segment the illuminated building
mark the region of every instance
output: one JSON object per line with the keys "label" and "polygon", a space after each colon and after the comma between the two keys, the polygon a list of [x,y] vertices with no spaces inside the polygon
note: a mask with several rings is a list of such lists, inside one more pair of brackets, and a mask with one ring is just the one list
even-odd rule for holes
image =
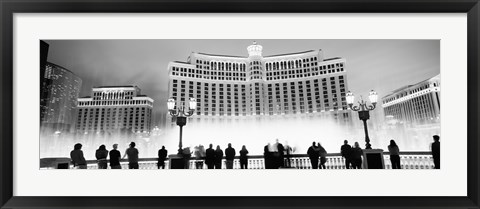
{"label": "illuminated building", "polygon": [[[314,115],[323,116],[332,116],[335,120],[346,122],[351,121],[350,113],[345,98],[348,87],[345,66],[345,58],[324,58],[322,50],[314,50],[285,54],[266,56],[262,55],[263,46],[254,43],[247,47],[248,57],[209,54],[192,52],[186,62],[173,61],[168,64],[169,79],[169,97],[175,99],[177,107],[184,102],[188,102],[188,98],[196,98],[197,104],[194,120],[266,118]],[[171,116],[166,118],[171,121]]]}
{"label": "illuminated building", "polygon": [[49,89],[46,87],[51,84],[50,83],[50,79],[47,79],[45,74],[47,63],[49,44],[43,41],[40,41],[40,122],[43,120],[45,112],[46,112],[48,96]]}
{"label": "illuminated building", "polygon": [[413,85],[411,85],[401,88],[382,98],[382,106],[384,110],[384,114],[387,119],[398,121],[407,125],[411,125],[435,123],[439,123],[440,115],[440,75],[436,76]]}
{"label": "illuminated building", "polygon": [[41,129],[43,133],[62,132],[70,132],[74,122],[75,110],[77,99],[81,88],[82,80],[72,72],[65,68],[52,63],[46,62],[43,76],[44,78],[41,84],[40,113]]}
{"label": "illuminated building", "polygon": [[78,111],[76,127],[77,133],[86,134],[94,133],[92,134],[119,133],[123,132],[134,133],[149,133],[152,125],[151,123],[153,104],[154,100],[144,95],[141,95],[141,90],[136,86],[100,86],[93,88],[91,97],[78,98]]}

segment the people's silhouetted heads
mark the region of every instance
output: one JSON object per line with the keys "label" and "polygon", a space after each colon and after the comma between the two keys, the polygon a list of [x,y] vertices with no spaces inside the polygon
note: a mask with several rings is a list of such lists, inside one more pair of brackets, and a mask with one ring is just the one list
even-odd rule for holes
{"label": "people's silhouetted heads", "polygon": [[390,139],[390,146],[395,147],[397,146],[396,142],[392,139],[391,141]]}
{"label": "people's silhouetted heads", "polygon": [[246,146],[244,144],[242,147],[242,150],[246,150]]}
{"label": "people's silhouetted heads", "polygon": [[316,147],[314,146],[316,146],[316,142],[312,142],[312,146]]}
{"label": "people's silhouetted heads", "polygon": [[106,146],[102,144],[103,145],[99,146],[99,150],[106,150]]}
{"label": "people's silhouetted heads", "polygon": [[129,146],[132,148],[134,148],[136,146],[135,142],[131,142]]}
{"label": "people's silhouetted heads", "polygon": [[82,144],[80,143],[78,143],[74,145],[74,150],[80,150],[82,148]]}
{"label": "people's silhouetted heads", "polygon": [[217,144],[216,150],[221,150],[220,146],[218,145]]}
{"label": "people's silhouetted heads", "polygon": [[231,143],[228,143],[228,147],[231,148]]}
{"label": "people's silhouetted heads", "polygon": [[355,142],[354,144],[355,148],[359,148],[360,147],[358,142]]}
{"label": "people's silhouetted heads", "polygon": [[434,141],[439,141],[440,139],[441,138],[437,135],[434,135],[433,137]]}
{"label": "people's silhouetted heads", "polygon": [[209,144],[209,148],[213,148],[213,144]]}
{"label": "people's silhouetted heads", "polygon": [[348,140],[344,140],[344,144],[347,145],[348,144]]}
{"label": "people's silhouetted heads", "polygon": [[118,144],[113,144],[113,146],[112,146],[115,151],[118,147]]}

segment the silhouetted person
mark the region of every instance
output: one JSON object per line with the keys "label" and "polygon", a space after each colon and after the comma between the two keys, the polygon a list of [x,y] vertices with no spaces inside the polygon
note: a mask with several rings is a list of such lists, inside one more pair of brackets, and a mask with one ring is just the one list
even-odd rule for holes
{"label": "silhouetted person", "polygon": [[312,168],[313,169],[318,169],[319,161],[319,154],[318,149],[315,142],[314,141],[307,151],[307,155],[309,156]]}
{"label": "silhouetted person", "polygon": [[229,169],[233,169],[233,166],[234,158],[236,154],[236,152],[234,148],[233,149],[230,142],[228,145],[228,146],[225,151],[226,164],[226,168]]}
{"label": "silhouetted person", "polygon": [[438,135],[434,135],[433,138],[434,142],[431,145],[432,157],[433,157],[435,169],[440,169],[440,141],[439,143],[440,137]]}
{"label": "silhouetted person", "polygon": [[214,169],[215,165],[215,151],[212,144],[210,144],[208,149],[206,151],[205,164],[206,164],[208,169]]}
{"label": "silhouetted person", "polygon": [[216,148],[215,153],[215,159],[214,163],[215,165],[215,169],[221,169],[222,167],[223,152],[220,147],[219,144]]}
{"label": "silhouetted person", "polygon": [[240,165],[241,169],[248,169],[248,158],[247,154],[249,153],[248,150],[247,150],[245,145],[243,145],[241,150],[239,151],[240,155]]}
{"label": "silhouetted person", "polygon": [[280,143],[278,139],[276,139],[277,144],[278,158],[276,160],[277,163],[276,168],[283,167],[285,167],[284,162],[284,153],[285,149],[283,145]]}
{"label": "silhouetted person", "polygon": [[271,146],[269,142],[264,148],[264,157],[265,169],[271,169],[275,166],[272,166],[272,162],[273,154],[270,150],[270,146]]}
{"label": "silhouetted person", "polygon": [[200,144],[200,145],[195,148],[195,150],[194,154],[196,159],[195,163],[196,169],[203,169],[204,160],[205,156],[205,151],[204,146]]}
{"label": "silhouetted person", "polygon": [[344,156],[346,169],[348,169],[350,168],[351,160],[351,155],[352,147],[349,145],[347,140],[344,140],[344,145],[341,146],[341,154],[343,158]]}
{"label": "silhouetted person", "polygon": [[86,161],[84,157],[83,152],[81,149],[82,148],[82,144],[78,143],[74,145],[74,150],[71,151],[70,154],[71,159],[74,166],[75,167],[78,169],[87,169],[87,166]]}
{"label": "silhouetted person", "polygon": [[392,169],[401,169],[400,161],[399,148],[395,142],[394,140],[390,140],[390,144],[388,147],[388,149],[390,153],[390,160],[392,165]]}
{"label": "silhouetted person", "polygon": [[322,147],[320,143],[318,143],[318,147],[320,159],[320,163],[319,168],[322,169],[326,169],[325,163],[327,162],[327,157],[326,159],[327,153],[327,152],[323,146]]}
{"label": "silhouetted person", "polygon": [[163,145],[162,148],[158,150],[158,161],[157,165],[158,169],[163,168],[161,169],[165,169],[165,161],[167,157],[168,152]]}
{"label": "silhouetted person", "polygon": [[291,162],[290,157],[291,159],[291,155],[293,152],[292,146],[291,148],[288,144],[289,143],[286,143],[285,148],[286,156],[285,154],[286,160],[286,162],[285,166],[287,167],[291,167]]}
{"label": "silhouetted person", "polygon": [[121,158],[124,159],[126,155],[127,157],[128,155],[129,169],[139,169],[138,158],[139,153],[137,149],[135,148],[136,144],[133,142],[131,142],[129,146],[129,148],[127,148],[123,157]]}
{"label": "silhouetted person", "polygon": [[113,144],[113,150],[112,150],[109,152],[110,164],[111,169],[121,169],[120,158],[121,160],[121,153],[117,150],[118,146],[118,144]]}
{"label": "silhouetted person", "polygon": [[107,163],[108,151],[106,149],[105,145],[101,145],[96,151],[95,156],[97,160],[98,168],[99,169],[107,169]]}
{"label": "silhouetted person", "polygon": [[185,147],[182,152],[182,154],[184,162],[184,169],[189,169],[190,165],[190,161],[192,154],[191,150],[190,152],[190,147]]}
{"label": "silhouetted person", "polygon": [[362,167],[362,161],[363,151],[360,147],[358,142],[355,142],[354,147],[353,149],[352,147],[351,154],[352,168],[355,169],[361,169]]}

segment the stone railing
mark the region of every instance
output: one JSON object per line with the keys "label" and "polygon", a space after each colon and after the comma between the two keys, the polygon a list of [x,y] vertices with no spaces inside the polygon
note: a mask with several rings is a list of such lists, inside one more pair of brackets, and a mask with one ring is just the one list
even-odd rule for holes
{"label": "stone railing", "polygon": [[[433,157],[432,156],[431,152],[400,152],[400,160],[401,168],[404,169],[434,169]],[[391,167],[390,156],[388,152],[384,152],[384,160],[386,169],[391,169]]]}
{"label": "stone railing", "polygon": [[[400,155],[402,169],[433,169],[433,159],[430,152],[401,152]],[[290,168],[299,169],[312,169],[310,161],[307,154],[295,154],[290,156],[290,164],[285,156],[285,165]],[[345,159],[338,153],[327,154],[326,169],[345,169]],[[58,165],[62,163],[65,165],[69,162],[68,158],[44,158],[40,160],[41,169],[55,169]],[[264,155],[253,155],[248,157],[248,169],[265,169]],[[158,169],[157,164],[157,158],[139,158],[139,169]],[[391,169],[390,157],[388,152],[384,152],[385,169]],[[87,160],[87,169],[97,169],[97,160]],[[240,169],[240,163],[238,155],[234,160],[233,169]],[[196,159],[192,158],[189,163],[190,169],[196,169]],[[128,160],[121,160],[122,169],[128,169]],[[225,158],[222,161],[222,169],[226,169]],[[165,169],[169,168],[168,158],[165,162]],[[202,169],[207,169],[207,166],[204,164]],[[70,168],[74,168],[71,164],[67,164]]]}

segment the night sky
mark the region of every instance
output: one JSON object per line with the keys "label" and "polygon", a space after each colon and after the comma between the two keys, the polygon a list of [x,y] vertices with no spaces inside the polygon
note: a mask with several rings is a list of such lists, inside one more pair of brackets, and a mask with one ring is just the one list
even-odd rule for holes
{"label": "night sky", "polygon": [[199,52],[222,55],[248,56],[246,47],[254,41],[263,46],[263,56],[298,52],[322,48],[325,58],[340,57],[345,58],[349,90],[357,96],[362,95],[367,96],[369,91],[373,89],[378,92],[380,98],[396,89],[425,80],[440,73],[440,40],[297,40],[293,39],[247,40],[219,39],[205,40],[175,40],[161,39],[159,40],[44,40],[50,45],[48,61],[64,67],[73,72],[81,78],[83,82],[80,96],[90,96],[92,87],[104,85],[138,85],[144,94],[155,100],[153,121],[155,125],[160,122],[167,111],[166,102],[168,94],[168,71],[167,66],[170,61],[186,61],[191,52]]}

